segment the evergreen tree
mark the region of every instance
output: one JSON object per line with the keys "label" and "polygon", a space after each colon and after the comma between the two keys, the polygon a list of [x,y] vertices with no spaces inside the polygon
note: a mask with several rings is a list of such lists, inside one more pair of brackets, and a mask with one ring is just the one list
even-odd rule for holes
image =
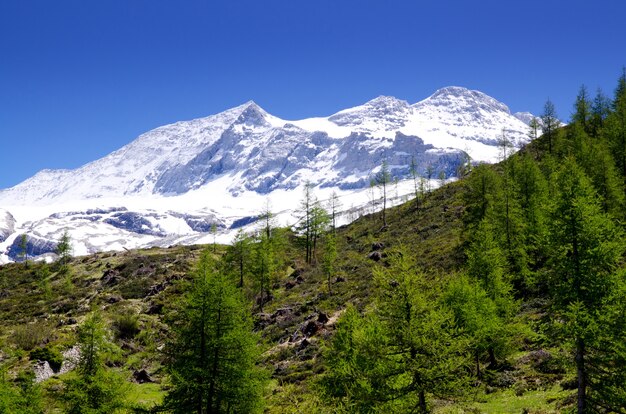
{"label": "evergreen tree", "polygon": [[615,160],[616,167],[622,176],[622,191],[626,194],[626,69],[618,81],[618,87],[616,88],[615,95],[612,105],[613,110],[607,118],[605,130],[611,151]]}
{"label": "evergreen tree", "polygon": [[238,287],[244,287],[244,280],[249,271],[250,266],[251,246],[252,242],[250,236],[245,233],[242,229],[239,229],[236,234],[232,244],[227,248],[227,252],[225,258],[225,262],[230,268],[239,278]]}
{"label": "evergreen tree", "polygon": [[342,406],[341,412],[407,412],[424,413],[429,412],[428,398],[433,394],[440,397],[458,394],[465,384],[465,360],[460,353],[465,344],[456,334],[451,313],[437,305],[438,293],[433,287],[432,281],[416,271],[407,251],[397,251],[389,255],[390,267],[375,269],[375,280],[377,288],[376,305],[372,313],[362,317],[350,306],[338,323],[338,328],[329,348],[324,353],[328,368],[321,381],[323,397],[334,406]]}
{"label": "evergreen tree", "polygon": [[272,238],[267,238],[267,232],[262,231],[258,233],[255,241],[253,253],[253,273],[256,284],[256,289],[258,293],[256,301],[260,311],[262,311],[265,303],[269,302],[271,298],[271,280],[274,274],[276,268],[275,257],[275,247]]}
{"label": "evergreen tree", "polygon": [[212,223],[210,229],[210,231],[213,237],[213,253],[217,252],[216,251],[216,241],[217,231],[217,227],[216,223]]}
{"label": "evergreen tree", "polygon": [[190,292],[186,295],[170,324],[173,335],[167,349],[168,360],[167,365],[171,380],[171,388],[165,398],[164,407],[175,413],[200,413],[204,414],[261,412],[261,394],[264,387],[265,375],[254,365],[258,357],[257,338],[252,332],[252,323],[240,292],[228,277],[216,271],[214,262],[210,254],[205,251],[198,264]]}
{"label": "evergreen tree", "polygon": [[330,222],[330,218],[327,212],[322,208],[320,203],[315,197],[312,192],[311,185],[307,183],[304,190],[304,197],[301,203],[301,208],[302,218],[300,224],[297,228],[304,236],[305,250],[306,251],[305,258],[307,264],[313,264],[316,259],[317,244],[319,239],[325,231]]}
{"label": "evergreen tree", "polygon": [[463,195],[466,208],[464,220],[467,228],[472,228],[476,226],[485,218],[493,213],[493,210],[502,191],[502,183],[501,179],[490,166],[482,164],[474,168],[466,182],[466,190]]}
{"label": "evergreen tree", "polygon": [[334,190],[329,199],[328,210],[330,214],[332,230],[335,234],[337,225],[336,222],[337,217],[339,214],[339,210],[342,205],[338,195]]}
{"label": "evergreen tree", "polygon": [[19,257],[21,258],[27,268],[28,264],[28,238],[26,234],[22,234],[20,237],[20,250],[18,256]]}
{"label": "evergreen tree", "polygon": [[13,414],[11,413],[28,414],[44,414],[43,400],[40,386],[34,383],[34,374],[23,374],[14,382],[9,379],[5,370],[0,367],[0,413]]}
{"label": "evergreen tree", "polygon": [[538,138],[538,129],[539,131],[541,125],[536,117],[532,117],[529,123],[529,129],[528,136],[532,142],[532,140],[535,140]]}
{"label": "evergreen tree", "polygon": [[378,318],[374,315],[361,316],[352,305],[348,305],[347,309],[338,321],[336,331],[330,343],[323,351],[327,369],[318,382],[322,398],[333,412],[342,413],[364,413],[385,412],[392,412],[393,398],[388,380],[391,369],[387,347],[389,340],[386,336],[386,332]]}
{"label": "evergreen tree", "polygon": [[530,156],[526,154],[521,156],[517,170],[515,184],[515,196],[521,212],[522,232],[522,239],[521,243],[525,249],[525,256],[530,270],[537,270],[538,265],[544,261],[545,255],[545,240],[547,232],[546,221],[547,187],[547,182],[535,160]]}
{"label": "evergreen tree", "polygon": [[473,281],[464,275],[451,280],[443,296],[443,302],[453,313],[456,326],[469,338],[468,348],[473,357],[476,377],[482,378],[481,363],[484,356],[488,356],[491,368],[496,368],[496,355],[507,355],[510,351],[510,337],[504,320],[499,314],[497,306],[478,281]]}
{"label": "evergreen tree", "polygon": [[59,257],[59,262],[62,266],[66,266],[69,262],[72,252],[71,242],[69,234],[67,230],[65,230],[62,235],[58,243],[56,248],[56,252]]}
{"label": "evergreen tree", "polygon": [[547,137],[548,143],[549,154],[552,154],[557,129],[561,125],[559,120],[553,103],[548,99],[544,106],[544,110],[541,116],[542,124],[542,134]]}
{"label": "evergreen tree", "polygon": [[614,271],[624,251],[620,232],[608,217],[602,213],[600,205],[588,179],[572,158],[566,160],[557,176],[558,193],[552,210],[551,235],[550,273],[549,284],[555,315],[554,319],[574,352],[578,384],[577,405],[578,413],[588,413],[600,407],[608,391],[595,373],[615,369],[611,364],[598,365],[594,366],[594,362],[611,361],[614,354],[611,349],[599,347],[598,341],[601,336],[599,323],[604,315],[614,314],[608,304],[608,299],[615,293],[619,283]]}
{"label": "evergreen tree", "polygon": [[606,119],[610,113],[611,103],[608,97],[604,95],[601,89],[598,89],[595,97],[592,104],[591,109],[591,117],[590,121],[591,125],[590,134],[593,138],[599,136],[600,132],[604,126]]}
{"label": "evergreen tree", "polygon": [[111,349],[111,345],[106,338],[107,332],[100,313],[94,312],[88,316],[84,323],[77,329],[78,343],[80,354],[77,366],[77,372],[75,376],[71,376],[65,380],[65,389],[62,397],[66,404],[66,412],[73,414],[119,413],[124,411],[126,404],[125,397],[128,391],[128,386],[120,375],[107,369],[104,363],[104,354]]}
{"label": "evergreen tree", "polygon": [[381,189],[383,205],[382,212],[383,227],[387,227],[386,209],[387,201],[387,195],[388,187],[392,180],[392,179],[388,164],[386,160],[384,160],[381,165],[380,170],[375,174],[374,179],[376,185]]}
{"label": "evergreen tree", "polygon": [[430,393],[440,396],[458,394],[465,378],[462,373],[465,362],[459,351],[465,346],[456,336],[453,317],[446,309],[437,306],[439,293],[428,278],[416,270],[415,264],[408,251],[401,249],[395,252],[391,252],[388,259],[391,266],[384,268],[375,268],[374,275],[377,288],[376,302],[378,315],[387,334],[387,354],[395,356],[390,364],[392,382],[389,392],[389,398],[397,399],[403,408],[401,412],[413,412],[424,413],[429,412],[427,398]]}
{"label": "evergreen tree", "polygon": [[574,109],[574,113],[572,117],[572,121],[580,124],[583,129],[586,133],[590,133],[591,130],[592,106],[586,86],[582,85],[576,98]]}

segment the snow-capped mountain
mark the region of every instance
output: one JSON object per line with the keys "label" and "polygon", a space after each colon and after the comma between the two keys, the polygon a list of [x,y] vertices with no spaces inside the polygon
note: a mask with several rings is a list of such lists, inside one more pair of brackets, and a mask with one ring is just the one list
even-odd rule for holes
{"label": "snow-capped mountain", "polygon": [[411,159],[415,160],[422,175],[428,170],[435,176],[454,177],[458,167],[469,156],[475,161],[494,162],[498,157],[498,140],[504,134],[515,144],[526,143],[528,126],[509,112],[508,106],[480,92],[458,87],[448,87],[413,105],[392,97],[378,97],[360,106],[344,110],[328,117],[288,121],[269,114],[252,101],[212,116],[168,125],[149,131],[115,152],[74,170],[44,170],[15,187],[0,191],[0,205],[7,210],[5,219],[0,210],[0,249],[14,258],[20,233],[27,235],[43,249],[32,249],[35,255],[50,247],[44,244],[58,239],[63,229],[68,229],[75,240],[77,254],[106,249],[197,242],[206,236],[212,222],[218,224],[225,238],[228,229],[251,220],[267,199],[280,200],[278,208],[287,211],[296,206],[303,183],[310,182],[322,195],[334,189],[351,202],[367,203],[363,189],[369,186],[370,178],[385,159],[394,175],[400,179],[408,176]]}

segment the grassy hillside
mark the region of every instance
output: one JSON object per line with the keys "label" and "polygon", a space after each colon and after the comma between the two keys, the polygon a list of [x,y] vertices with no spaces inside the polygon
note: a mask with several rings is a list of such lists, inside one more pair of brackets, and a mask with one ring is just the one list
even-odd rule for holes
{"label": "grassy hillside", "polygon": [[[163,356],[160,351],[166,339],[166,326],[163,319],[178,298],[202,249],[210,246],[178,246],[167,249],[156,248],[118,253],[101,253],[72,259],[65,271],[57,264],[15,263],[0,267],[0,358],[9,378],[17,377],[18,373],[32,370],[36,356],[31,358],[33,350],[44,349],[59,353],[71,347],[75,341],[74,330],[94,308],[101,309],[117,348],[107,356],[109,365],[127,378],[131,388],[129,399],[147,408],[160,402],[169,381],[162,368]],[[288,236],[287,261],[289,266],[282,278],[274,282],[273,298],[261,313],[254,309],[255,326],[263,338],[263,363],[272,373],[271,391],[267,394],[268,412],[303,412],[317,403],[312,389],[317,374],[325,370],[320,351],[325,339],[333,334],[334,323],[348,302],[364,309],[369,303],[372,286],[372,268],[386,265],[385,252],[399,246],[404,246],[413,252],[420,267],[439,277],[448,277],[461,269],[464,263],[462,218],[464,182],[459,180],[426,196],[418,211],[412,201],[388,211],[388,227],[383,229],[379,214],[364,217],[338,230],[338,260],[331,295],[319,266],[306,266],[294,235]],[[544,357],[530,336],[525,347],[511,361],[511,369],[487,389],[481,389],[460,405],[481,412],[519,412],[521,408],[549,410],[563,393],[557,384],[566,376],[541,372],[537,368]],[[41,383],[48,412],[60,412],[61,383],[53,377]],[[540,318],[540,304],[525,306],[520,316],[525,320]],[[136,384],[132,373],[146,369],[155,383]],[[309,321],[323,320],[326,315],[330,321],[316,325],[317,332],[304,332]],[[443,412],[456,412],[454,407],[441,402]],[[225,246],[218,246],[217,255],[224,254]],[[137,329],[130,335],[125,335],[123,329]]]}
{"label": "grassy hillside", "polygon": [[[499,314],[508,338],[490,338],[482,354],[470,347],[478,336],[455,315],[455,335],[468,348],[458,353],[468,360],[460,375],[468,380],[453,393],[428,395],[431,410],[442,413],[548,413],[572,410],[576,407],[576,388],[580,386],[580,368],[573,359],[583,340],[603,348],[589,350],[589,364],[599,364],[612,375],[603,382],[620,381],[624,374],[621,321],[601,316],[604,308],[619,316],[624,296],[623,181],[617,166],[620,154],[611,112],[605,126],[587,134],[578,123],[543,136],[500,165],[478,167],[468,176],[387,211],[387,226],[383,226],[380,213],[366,216],[336,230],[337,255],[329,285],[323,264],[326,239],[322,237],[310,263],[305,260],[303,237],[288,229],[275,229],[276,246],[269,286],[271,298],[264,304],[252,269],[246,264],[243,291],[262,350],[259,364],[269,373],[270,381],[264,392],[265,413],[337,412],[320,393],[320,379],[333,370],[327,360],[341,316],[351,304],[363,315],[377,315],[387,295],[374,280],[379,268],[395,272],[392,257],[401,251],[415,262],[412,271],[423,274],[424,289],[432,296],[432,308],[442,309],[455,281],[469,280],[475,290],[483,289],[481,274],[497,275],[500,291],[485,303],[509,301]],[[68,385],[76,372],[58,373],[32,387],[34,367],[44,360],[57,369],[77,340],[76,331],[94,311],[103,317],[109,341],[103,356],[107,370],[118,373],[124,380],[126,407],[119,412],[148,412],[156,410],[172,386],[166,367],[169,361],[164,349],[171,337],[170,329],[203,250],[207,250],[235,284],[239,281],[238,269],[231,262],[232,246],[174,246],[72,258],[67,264],[17,263],[0,266],[0,392],[1,411],[12,404],[6,395],[42,403],[26,412],[63,412]],[[602,289],[611,289],[599,305],[583,294],[588,287],[574,277],[580,300],[560,300],[571,293],[566,265],[583,250],[590,252],[582,262],[574,260],[576,278],[591,277],[608,281]],[[561,228],[554,224],[563,217],[577,217],[565,209],[573,196],[572,208],[596,227],[582,227],[586,244],[567,252],[567,243],[557,244]],[[624,384],[609,389],[616,397],[601,412],[617,412]],[[591,383],[589,393],[598,391],[601,398],[610,398],[598,383]],[[259,242],[252,239],[246,261],[252,261]],[[494,354],[493,343],[505,339],[506,349]],[[581,195],[566,193],[567,184]],[[611,251],[598,259],[595,251]]]}

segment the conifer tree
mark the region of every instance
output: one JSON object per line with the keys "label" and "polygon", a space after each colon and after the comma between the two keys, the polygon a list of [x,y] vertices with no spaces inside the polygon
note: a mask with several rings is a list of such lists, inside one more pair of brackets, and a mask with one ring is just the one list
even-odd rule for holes
{"label": "conifer tree", "polygon": [[438,305],[438,293],[426,276],[417,272],[406,249],[389,254],[390,267],[375,269],[375,280],[377,288],[376,305],[373,312],[362,317],[350,306],[339,322],[337,332],[328,349],[324,352],[328,368],[321,381],[323,397],[334,407],[341,406],[340,412],[404,412],[427,413],[430,408],[427,400],[434,394],[438,397],[456,395],[465,385],[465,359],[460,352],[465,346],[464,341],[456,336],[452,314]]}
{"label": "conifer tree", "polygon": [[552,210],[550,243],[551,247],[549,284],[555,315],[554,319],[574,352],[578,386],[577,407],[579,413],[588,413],[602,406],[600,402],[607,396],[607,391],[597,373],[616,368],[609,362],[615,358],[614,350],[598,347],[601,330],[600,323],[602,315],[613,315],[608,299],[612,297],[620,284],[615,274],[616,266],[624,251],[621,234],[611,220],[601,211],[601,207],[588,179],[572,158],[565,161],[557,176],[558,193]]}
{"label": "conifer tree", "polygon": [[616,166],[622,177],[623,183],[623,190],[626,196],[626,68],[618,82],[614,99],[612,103],[612,111],[606,121],[606,133]]}
{"label": "conifer tree", "polygon": [[20,237],[20,251],[18,257],[20,257],[24,263],[27,268],[28,264],[28,238],[26,234],[22,234]]}
{"label": "conifer tree", "polygon": [[261,411],[261,394],[264,388],[265,374],[254,365],[258,357],[257,338],[252,332],[252,323],[241,294],[229,278],[215,269],[215,264],[210,254],[204,251],[194,275],[193,284],[170,323],[173,336],[167,348],[168,361],[167,366],[171,380],[171,387],[164,401],[165,408],[175,413],[217,414],[222,413],[252,413]]}
{"label": "conifer tree", "polygon": [[491,216],[502,190],[502,179],[488,166],[483,164],[475,167],[466,182],[466,190],[464,193],[464,201],[466,206],[465,215],[465,222],[467,227],[471,228],[476,226],[485,218],[489,215]]}
{"label": "conifer tree", "polygon": [[256,288],[258,292],[257,299],[257,303],[260,311],[263,311],[264,304],[270,300],[271,296],[271,280],[274,274],[276,268],[275,257],[275,247],[272,238],[268,238],[266,232],[262,231],[257,234],[254,246],[253,267],[253,271],[256,284]]}
{"label": "conifer tree", "polygon": [[552,154],[556,135],[556,131],[560,125],[560,122],[557,115],[556,110],[553,103],[548,99],[544,106],[544,110],[541,116],[542,124],[542,134],[547,137],[548,143],[549,154]]}
{"label": "conifer tree", "polygon": [[382,193],[382,198],[383,204],[382,213],[383,227],[387,227],[386,207],[387,203],[387,195],[388,187],[392,180],[392,178],[387,161],[385,159],[381,165],[379,172],[375,174],[374,179],[377,186],[381,189]]}
{"label": "conifer tree", "polygon": [[574,113],[572,117],[572,122],[576,122],[580,124],[583,129],[586,133],[590,133],[591,129],[591,120],[592,116],[591,111],[592,104],[589,97],[586,86],[582,85],[576,98],[574,109]]}
{"label": "conifer tree", "polygon": [[597,137],[600,133],[605,124],[606,119],[610,113],[611,103],[608,97],[607,98],[599,87],[596,94],[594,98],[591,108],[591,117],[590,121],[591,125],[590,135],[593,137]]}
{"label": "conifer tree", "polygon": [[121,412],[126,406],[125,397],[129,389],[122,377],[105,366],[104,354],[112,348],[112,344],[107,340],[107,332],[100,312],[91,313],[77,331],[80,354],[77,366],[77,375],[66,379],[63,399],[66,404],[66,412],[71,414],[94,413],[110,413]]}
{"label": "conifer tree", "polygon": [[528,267],[535,269],[538,264],[542,262],[545,256],[545,240],[547,229],[546,224],[547,182],[535,160],[530,156],[526,154],[520,157],[514,184],[515,192],[515,196],[521,212],[522,234],[522,244],[525,248],[525,255],[528,260]]}
{"label": "conifer tree", "polygon": [[239,229],[236,234],[232,244],[227,249],[227,253],[225,257],[225,261],[229,265],[231,269],[239,278],[238,287],[243,288],[245,276],[249,273],[251,252],[251,238],[241,229]]}
{"label": "conifer tree", "polygon": [[71,246],[71,242],[69,234],[67,230],[65,230],[62,235],[57,245],[56,252],[59,257],[59,263],[63,266],[67,265],[71,256],[71,252],[72,250]]}
{"label": "conifer tree", "polygon": [[340,211],[339,211],[342,206],[341,202],[337,193],[333,190],[329,199],[328,206],[328,210],[330,214],[332,230],[335,234],[337,225],[336,221]]}

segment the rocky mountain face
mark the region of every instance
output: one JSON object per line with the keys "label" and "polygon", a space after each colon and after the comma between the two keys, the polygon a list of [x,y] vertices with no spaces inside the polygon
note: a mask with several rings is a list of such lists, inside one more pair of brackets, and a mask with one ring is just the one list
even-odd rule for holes
{"label": "rocky mountain face", "polygon": [[[295,193],[306,181],[319,189],[336,189],[348,202],[351,194],[369,186],[371,178],[385,159],[397,179],[408,178],[411,160],[415,160],[420,174],[454,177],[459,166],[470,158],[477,162],[492,162],[498,159],[498,141],[503,136],[519,146],[527,141],[526,117],[512,115],[506,105],[480,92],[458,87],[448,87],[413,105],[395,98],[381,96],[357,107],[344,110],[328,117],[286,121],[269,114],[253,102],[204,118],[167,125],[145,133],[129,144],[105,157],[73,170],[45,170],[14,187],[0,191],[0,205],[6,209],[4,219],[0,210],[0,253],[15,259],[18,233],[31,235],[33,254],[40,253],[65,227],[81,242],[76,251],[83,254],[104,249],[197,242],[206,235],[214,222],[224,231],[237,223],[253,221],[265,198],[280,197],[280,208],[286,211],[297,205]],[[18,209],[21,213],[16,221],[12,216]]]}

